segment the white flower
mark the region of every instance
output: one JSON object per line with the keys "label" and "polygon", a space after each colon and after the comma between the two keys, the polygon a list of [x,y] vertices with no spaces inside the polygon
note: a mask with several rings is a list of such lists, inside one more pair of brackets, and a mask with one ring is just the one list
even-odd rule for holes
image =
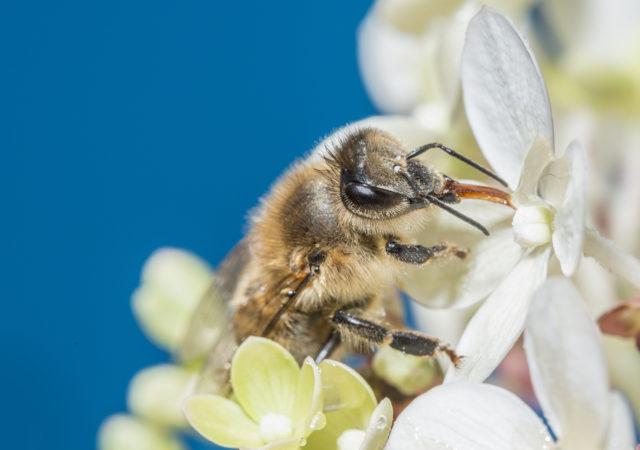
{"label": "white flower", "polygon": [[[460,69],[460,58],[464,41],[464,33],[469,21],[478,8],[478,3],[474,1],[452,0],[444,2],[437,0],[377,0],[358,29],[358,59],[363,81],[372,100],[383,113],[413,114],[423,128],[435,131],[445,131],[449,128],[460,103],[459,77]],[[493,0],[485,3],[505,9],[512,15],[524,12],[532,0],[511,1]]]}
{"label": "white flower", "polygon": [[401,413],[394,425],[387,445],[388,449],[414,448],[435,449],[449,448],[526,449],[632,449],[635,441],[632,418],[628,407],[619,394],[609,391],[604,352],[597,329],[580,295],[567,279],[551,278],[536,292],[527,321],[525,336],[525,350],[536,395],[551,429],[557,438],[555,443],[545,426],[533,410],[512,393],[496,386],[471,382],[461,382],[442,385],[429,391],[416,399]]}
{"label": "white flower", "polygon": [[[585,228],[585,209],[584,186],[585,159],[583,150],[577,142],[572,142],[566,151],[555,148],[551,110],[544,82],[535,59],[524,39],[509,20],[494,10],[484,8],[470,23],[462,63],[462,77],[465,106],[470,124],[485,156],[497,172],[515,191],[511,200],[519,209],[511,222],[503,215],[490,220],[493,235],[474,248],[470,262],[452,273],[444,273],[436,267],[429,267],[424,272],[431,282],[418,285],[409,283],[406,287],[410,294],[434,306],[467,305],[488,296],[485,302],[469,323],[457,347],[457,352],[466,357],[459,368],[450,367],[445,381],[465,379],[483,381],[504,357],[521,332],[533,292],[546,278],[549,259],[552,254],[558,259],[563,273],[568,277],[574,273],[583,254],[592,256],[624,278],[640,287],[640,261],[622,252],[594,231]],[[441,279],[455,286],[451,290]],[[483,210],[474,217],[483,218]]]}

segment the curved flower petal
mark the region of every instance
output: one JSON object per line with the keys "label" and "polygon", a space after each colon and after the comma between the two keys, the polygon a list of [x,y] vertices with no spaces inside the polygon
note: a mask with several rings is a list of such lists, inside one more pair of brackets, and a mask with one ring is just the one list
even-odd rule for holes
{"label": "curved flower petal", "polygon": [[246,339],[236,352],[232,360],[231,373],[231,381],[235,397],[246,412],[256,423],[260,423],[261,418],[267,414],[274,413],[290,416],[294,403],[300,370],[296,361],[288,351],[278,344],[268,339],[253,336]]}
{"label": "curved flower petal", "polygon": [[518,338],[522,331],[533,293],[546,277],[550,247],[539,247],[524,257],[485,302],[471,320],[461,338],[456,350],[458,354],[464,357],[459,367],[451,365],[445,377],[445,383],[460,380],[484,381],[498,365]]}
{"label": "curved flower petal", "polygon": [[609,407],[608,430],[604,450],[632,449],[636,442],[635,437],[635,433],[632,412],[624,399],[620,393],[614,391],[609,393]]}
{"label": "curved flower petal", "polygon": [[555,277],[548,280],[535,293],[527,320],[524,345],[534,390],[544,413],[562,446],[566,448],[588,448],[594,444],[603,442],[607,424],[609,385],[604,352],[597,328],[578,292],[566,278]]}
{"label": "curved flower petal", "polygon": [[365,432],[365,436],[359,450],[382,450],[386,442],[390,432],[393,420],[393,408],[391,402],[388,398],[384,398],[376,408],[372,414],[367,428]]}
{"label": "curved flower petal", "polygon": [[321,379],[321,370],[310,357],[307,357],[303,363],[298,380],[294,407],[292,416],[294,419],[293,427],[295,436],[299,436],[306,437],[314,430],[322,428],[326,422],[322,412],[323,406],[322,391],[323,387]]}
{"label": "curved flower petal", "polygon": [[129,384],[127,399],[128,408],[137,415],[159,424],[168,426],[179,427],[187,426],[180,406],[191,382],[195,380],[195,373],[180,366],[169,364],[163,364],[144,369],[136,374]]}
{"label": "curved flower petal", "polygon": [[638,288],[640,288],[640,261],[633,256],[623,251],[619,248],[611,241],[603,237],[595,230],[587,228],[584,245],[584,255],[594,257],[599,263]]}
{"label": "curved flower petal", "polygon": [[576,270],[582,254],[585,233],[586,201],[585,194],[586,156],[582,147],[577,141],[572,141],[567,150],[567,155],[571,163],[570,171],[563,202],[556,214],[554,220],[554,231],[552,235],[553,248],[560,263],[563,274],[569,278]]}
{"label": "curved flower petal", "polygon": [[417,301],[431,308],[464,307],[479,301],[486,297],[502,280],[520,258],[525,250],[513,241],[510,218],[514,211],[509,208],[478,201],[469,200],[456,205],[456,209],[467,216],[477,219],[491,230],[490,236],[486,237],[461,220],[445,212],[439,212],[416,238],[421,245],[430,246],[442,241],[457,243],[461,247],[470,249],[471,253],[467,259],[462,261],[453,257],[435,261],[421,267],[408,267],[398,281],[399,287]]}
{"label": "curved flower petal", "polygon": [[343,363],[331,360],[325,360],[320,365],[322,377],[324,404],[324,412],[326,419],[326,426],[320,430],[314,432],[309,436],[306,448],[311,449],[328,449],[336,447],[337,439],[348,429],[365,430],[370,420],[371,415],[376,407],[375,395],[368,384],[355,370]]}
{"label": "curved flower petal", "polygon": [[541,175],[546,167],[553,159],[553,151],[548,141],[536,135],[530,148],[527,152],[523,162],[522,172],[518,184],[518,186],[513,195],[513,203],[517,206],[540,202],[538,195],[538,186]]}
{"label": "curved flower petal", "polygon": [[204,437],[218,445],[229,447],[259,447],[265,443],[260,435],[259,426],[246,415],[238,404],[221,396],[205,394],[199,394],[190,397],[186,400],[183,407],[185,415],[190,425]]}
{"label": "curved flower petal", "polygon": [[185,450],[186,447],[167,430],[127,414],[116,414],[106,419],[102,424],[98,432],[98,441],[97,446],[99,450],[138,450],[143,449],[166,450]]}
{"label": "curved flower petal", "polygon": [[210,267],[193,253],[184,250],[173,248],[161,248],[153,253],[145,263],[142,273],[141,285],[134,293],[132,297],[132,307],[136,318],[147,335],[158,345],[169,350],[174,350],[179,344],[185,333],[192,313],[204,293],[212,281],[212,272]]}
{"label": "curved flower petal", "polygon": [[468,28],[462,63],[462,76],[463,96],[466,112],[474,134],[485,156],[495,170],[514,188],[518,182],[524,159],[535,138],[539,136],[553,146],[554,140],[551,110],[547,91],[537,63],[528,45],[510,20],[494,10],[484,7],[471,21]]}
{"label": "curved flower petal", "polygon": [[479,448],[496,450],[517,448],[522,449],[539,449],[548,447],[553,441],[539,417],[523,402],[517,396],[499,387],[486,384],[466,382],[459,382],[439,386],[418,397],[399,415],[392,429],[386,448],[390,450],[414,448],[438,450],[456,448],[464,449]]}

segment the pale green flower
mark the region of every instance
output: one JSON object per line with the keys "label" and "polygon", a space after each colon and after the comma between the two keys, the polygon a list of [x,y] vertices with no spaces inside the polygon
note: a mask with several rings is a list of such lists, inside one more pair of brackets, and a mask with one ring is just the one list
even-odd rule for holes
{"label": "pale green flower", "polygon": [[290,353],[280,345],[268,339],[249,336],[237,350],[232,360],[230,377],[233,390],[233,399],[215,395],[200,394],[189,397],[183,407],[185,415],[192,427],[207,439],[219,445],[230,447],[263,447],[283,449],[295,449],[303,445],[312,431],[323,426],[326,420],[322,412],[323,403],[320,370],[309,356],[300,368]]}
{"label": "pale green flower", "polygon": [[548,26],[544,29],[534,28],[540,40],[548,44],[541,46],[549,52],[549,63],[543,66],[552,93],[558,105],[566,108],[587,107],[593,112],[613,112],[625,114],[638,114],[640,110],[640,61],[637,54],[640,49],[640,3],[635,0],[617,0],[613,2],[605,0],[540,0],[542,21]]}
{"label": "pale green flower", "polygon": [[443,373],[440,370],[436,359],[432,359],[406,354],[388,347],[381,347],[374,356],[372,365],[376,375],[380,377],[403,394],[409,396],[423,392],[438,381]]}
{"label": "pale green flower", "polygon": [[167,430],[159,426],[127,414],[116,414],[107,418],[102,424],[99,430],[97,446],[99,450],[185,450],[186,447]]}
{"label": "pale green flower", "polygon": [[363,378],[352,368],[342,363],[330,360],[326,360],[320,364],[322,383],[322,393],[324,400],[324,414],[326,418],[326,426],[318,431],[313,432],[309,437],[305,449],[314,450],[378,450],[383,448],[391,428],[393,413],[391,402],[385,398],[378,405],[372,389]]}
{"label": "pale green flower", "polygon": [[162,364],[143,369],[134,376],[129,385],[127,399],[128,409],[133,413],[156,424],[169,427],[180,428],[187,427],[181,408],[184,398],[190,390],[190,386],[195,382],[196,373],[180,366],[171,364]]}
{"label": "pale green flower", "polygon": [[212,271],[206,263],[195,255],[187,251],[174,248],[161,248],[153,253],[146,262],[143,268],[140,285],[133,294],[132,301],[133,312],[141,327],[150,339],[159,346],[170,351],[175,351],[184,336],[192,313],[205,292],[212,282]]}

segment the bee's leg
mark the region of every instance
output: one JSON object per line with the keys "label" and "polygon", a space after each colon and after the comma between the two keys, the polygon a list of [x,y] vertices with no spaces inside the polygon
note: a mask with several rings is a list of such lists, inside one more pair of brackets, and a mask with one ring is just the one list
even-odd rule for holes
{"label": "bee's leg", "polygon": [[438,339],[421,334],[417,332],[405,330],[390,330],[381,325],[357,316],[354,309],[349,312],[345,309],[340,309],[333,314],[331,321],[338,325],[340,332],[347,336],[351,335],[358,339],[377,345],[387,345],[404,353],[428,358],[434,357],[436,353],[445,353],[453,363],[456,367],[461,359],[452,348]]}
{"label": "bee's leg", "polygon": [[431,259],[447,255],[453,255],[461,259],[466,258],[469,253],[469,249],[461,249],[455,244],[443,242],[431,247],[425,247],[421,245],[414,245],[402,244],[395,240],[389,240],[386,245],[385,249],[387,254],[403,262],[418,265],[424,264]]}
{"label": "bee's leg", "polygon": [[331,355],[342,342],[342,338],[340,332],[337,330],[333,330],[330,336],[316,356],[315,360],[316,364],[318,364]]}

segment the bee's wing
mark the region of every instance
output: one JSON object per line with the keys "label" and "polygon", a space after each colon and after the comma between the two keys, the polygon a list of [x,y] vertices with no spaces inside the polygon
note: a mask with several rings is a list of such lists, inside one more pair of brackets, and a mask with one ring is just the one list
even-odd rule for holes
{"label": "bee's wing", "polygon": [[220,334],[208,350],[208,354],[205,359],[194,387],[194,392],[199,393],[208,393],[220,395],[226,395],[230,392],[229,373],[232,358],[238,346],[234,331],[230,322],[221,329]]}
{"label": "bee's wing", "polygon": [[178,359],[185,362],[189,362],[207,355],[214,347],[219,339],[232,334],[227,329],[229,322],[231,296],[237,282],[245,267],[248,260],[248,250],[246,241],[241,241],[228,255],[216,271],[213,281],[200,301],[194,312],[182,343],[178,351]]}

